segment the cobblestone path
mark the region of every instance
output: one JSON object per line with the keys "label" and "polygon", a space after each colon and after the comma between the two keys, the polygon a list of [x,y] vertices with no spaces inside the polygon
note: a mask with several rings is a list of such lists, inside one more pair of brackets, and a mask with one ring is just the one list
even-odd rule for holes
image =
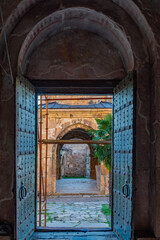
{"label": "cobblestone path", "polygon": [[[60,228],[109,228],[110,226],[111,217],[110,215],[106,217],[103,213],[102,210],[102,206],[108,206],[108,199],[107,197],[87,196],[80,196],[76,197],[72,196],[68,197],[69,196],[61,196],[59,197],[53,197],[48,199],[47,208],[47,227]],[[42,226],[44,223],[44,211],[42,211]]]}

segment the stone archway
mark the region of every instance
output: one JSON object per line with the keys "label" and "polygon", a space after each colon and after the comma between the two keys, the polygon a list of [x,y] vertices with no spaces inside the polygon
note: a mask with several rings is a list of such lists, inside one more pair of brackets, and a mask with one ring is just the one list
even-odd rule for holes
{"label": "stone archway", "polygon": [[91,126],[80,123],[76,123],[74,124],[73,124],[69,126],[68,126],[60,132],[56,139],[58,140],[63,139],[66,134],[75,129],[81,129],[85,131],[86,130],[92,129],[92,127]]}
{"label": "stone archway", "polygon": [[18,71],[23,74],[25,74],[28,62],[29,57],[34,50],[35,46],[39,46],[45,40],[48,35],[52,36],[57,33],[69,28],[70,29],[78,29],[83,30],[90,31],[99,35],[110,42],[114,47],[116,49],[120,52],[125,68],[127,72],[134,70],[134,59],[132,49],[130,44],[124,33],[113,20],[106,16],[93,10],[87,8],[81,7],[77,8],[73,7],[55,12],[43,19],[37,24],[35,26],[27,36],[23,44],[19,53],[18,62]]}
{"label": "stone archway", "polygon": [[[86,140],[90,140],[91,138],[91,137],[87,131],[85,131],[92,128],[88,126],[80,123],[78,123],[70,126],[65,129],[58,135],[57,140],[68,140],[76,138]],[[60,179],[61,177],[61,166],[60,161],[61,155],[60,157],[60,152],[63,146],[64,145],[60,144],[56,146],[53,146],[52,153],[52,159],[53,165],[56,169],[56,179]],[[98,163],[98,161],[94,156],[94,151],[93,146],[89,145],[90,151],[90,178],[92,179],[96,179],[96,174],[95,165],[99,164]]]}
{"label": "stone archway", "polygon": [[[148,23],[145,17],[138,6],[134,2],[130,0],[126,0],[125,2],[122,0],[111,0],[111,2],[112,2],[121,8],[132,18],[134,22],[138,27],[143,37],[144,36],[145,36],[147,45],[149,50],[149,54],[152,62],[155,63],[157,58],[156,43],[154,35],[151,28]],[[25,0],[21,1],[10,15],[7,20],[4,27],[6,34],[8,38],[12,32],[17,24],[17,23],[21,21],[25,14],[27,13],[34,7],[38,4],[44,0],[34,0],[32,1]],[[3,31],[0,35],[0,53],[2,54],[4,48],[2,47],[4,46]]]}
{"label": "stone archway", "polygon": [[[90,178],[90,174],[91,156],[91,150],[88,144],[65,144],[61,147],[63,148],[57,148],[57,158],[56,156],[57,162],[57,167],[60,167],[56,170],[60,169],[57,172],[57,177],[59,174],[59,179],[62,178],[66,177],[79,178]],[[73,140],[82,140],[79,138],[70,139]]]}

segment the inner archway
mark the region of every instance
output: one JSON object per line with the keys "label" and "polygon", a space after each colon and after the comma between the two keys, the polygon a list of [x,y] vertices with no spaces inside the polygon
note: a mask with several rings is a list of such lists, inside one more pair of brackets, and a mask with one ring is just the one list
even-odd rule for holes
{"label": "inner archway", "polygon": [[[61,178],[70,178],[68,177],[77,178],[90,178],[90,149],[88,145],[86,144],[64,144],[60,152],[61,158],[60,167],[61,165]],[[79,140],[81,139],[76,138],[70,140]]]}
{"label": "inner archway", "polygon": [[[66,132],[66,130],[63,131],[64,135],[59,139],[64,140],[65,140],[78,139],[76,138],[83,140],[91,140],[91,136],[89,134],[86,130],[91,128],[89,127],[84,125],[83,128],[79,128],[76,125],[70,126],[68,130],[70,131]],[[96,179],[96,172],[95,167],[98,163],[98,161],[94,156],[94,150],[92,145],[88,145],[88,150],[89,148],[90,152],[89,156],[86,156],[86,158],[89,158],[90,165],[89,167],[90,169],[89,174],[88,174],[91,179]],[[62,157],[61,152],[63,149],[64,145],[60,144],[57,146],[56,155],[56,178],[59,179],[60,179],[62,175],[61,176],[62,171],[61,166],[61,161]]]}

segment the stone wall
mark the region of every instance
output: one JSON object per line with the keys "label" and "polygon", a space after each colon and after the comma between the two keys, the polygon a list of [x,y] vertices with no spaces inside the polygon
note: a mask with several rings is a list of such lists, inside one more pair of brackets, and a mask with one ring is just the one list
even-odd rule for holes
{"label": "stone wall", "polygon": [[102,194],[108,195],[110,194],[109,189],[109,172],[107,168],[105,167],[103,162],[101,162],[101,164],[96,166],[96,171],[97,183],[97,187]]}
{"label": "stone wall", "polygon": [[64,144],[61,150],[61,177],[90,177],[90,150],[87,144],[80,145],[76,144],[74,145]]}

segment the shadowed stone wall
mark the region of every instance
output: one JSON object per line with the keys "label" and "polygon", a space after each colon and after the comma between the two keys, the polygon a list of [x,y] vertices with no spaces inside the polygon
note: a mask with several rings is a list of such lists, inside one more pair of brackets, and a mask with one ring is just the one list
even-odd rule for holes
{"label": "shadowed stone wall", "polygon": [[78,144],[76,145],[64,144],[61,150],[61,177],[90,177],[90,150],[88,146],[89,145],[84,144],[80,145]]}

